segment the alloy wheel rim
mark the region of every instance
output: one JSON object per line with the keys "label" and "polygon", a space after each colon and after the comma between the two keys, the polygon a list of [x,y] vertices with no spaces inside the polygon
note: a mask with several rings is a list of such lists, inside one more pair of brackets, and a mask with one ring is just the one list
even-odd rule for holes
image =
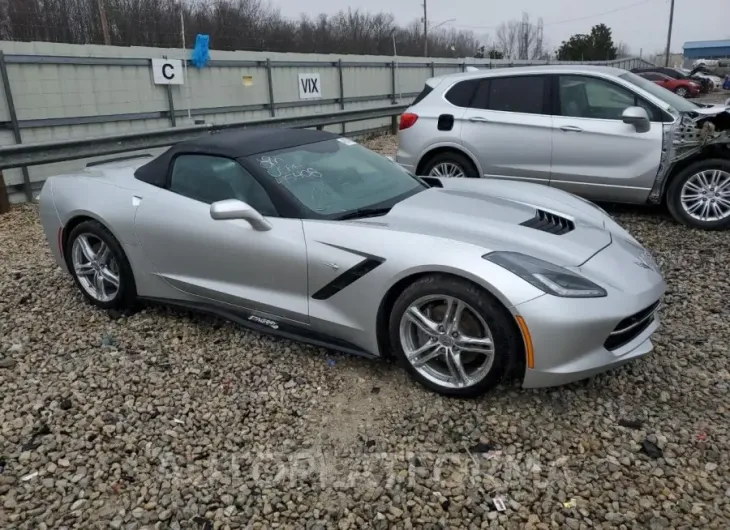
{"label": "alloy wheel rim", "polygon": [[451,162],[443,162],[434,166],[430,172],[430,176],[442,177],[461,178],[465,178],[465,174],[463,170],[457,165]]}
{"label": "alloy wheel rim", "polygon": [[676,94],[685,97],[687,93],[687,91],[685,88],[681,87],[679,89],[678,87]]}
{"label": "alloy wheel rim", "polygon": [[684,211],[693,219],[705,222],[721,221],[730,217],[730,173],[722,170],[704,170],[690,177],[682,187],[680,199]]}
{"label": "alloy wheel rim", "polygon": [[430,381],[442,387],[454,389],[470,387],[480,382],[491,370],[494,360],[494,343],[490,328],[483,319],[470,305],[455,297],[444,295],[427,295],[411,303],[401,318],[399,329],[401,345],[408,361],[418,373]]}
{"label": "alloy wheel rim", "polygon": [[71,255],[74,271],[83,289],[94,299],[101,302],[108,302],[114,299],[120,290],[120,278],[118,264],[107,244],[95,235],[89,233],[85,233],[78,236],[73,242]]}

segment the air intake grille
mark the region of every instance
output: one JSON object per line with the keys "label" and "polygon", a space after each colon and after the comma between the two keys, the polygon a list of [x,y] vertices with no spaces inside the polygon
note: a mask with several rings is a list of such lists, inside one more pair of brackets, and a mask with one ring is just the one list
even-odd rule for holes
{"label": "air intake grille", "polygon": [[557,215],[541,210],[537,210],[534,217],[520,224],[526,227],[535,229],[558,235],[566,234],[574,230],[575,228],[573,221]]}
{"label": "air intake grille", "polygon": [[658,308],[660,301],[657,302],[633,315],[622,320],[616,327],[605,342],[604,347],[609,350],[615,350],[627,344],[637,338],[654,320],[654,316]]}

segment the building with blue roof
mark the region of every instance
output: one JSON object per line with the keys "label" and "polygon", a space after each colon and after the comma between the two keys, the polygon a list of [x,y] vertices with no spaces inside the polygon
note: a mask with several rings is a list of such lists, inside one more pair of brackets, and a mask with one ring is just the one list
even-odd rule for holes
{"label": "building with blue roof", "polygon": [[730,40],[715,40],[713,41],[693,41],[687,42],[683,45],[684,57],[690,59],[713,59],[730,58]]}

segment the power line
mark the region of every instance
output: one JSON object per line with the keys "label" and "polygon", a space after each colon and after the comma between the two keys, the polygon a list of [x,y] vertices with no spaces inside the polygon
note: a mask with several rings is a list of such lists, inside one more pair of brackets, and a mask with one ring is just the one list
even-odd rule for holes
{"label": "power line", "polygon": [[[552,22],[545,22],[542,26],[549,26],[584,20],[602,16],[630,9],[650,3],[658,1],[659,0],[641,0],[641,1],[602,12],[584,16]],[[458,27],[470,29],[495,29],[499,27],[499,25],[491,26],[480,26],[458,25],[454,25]]]}

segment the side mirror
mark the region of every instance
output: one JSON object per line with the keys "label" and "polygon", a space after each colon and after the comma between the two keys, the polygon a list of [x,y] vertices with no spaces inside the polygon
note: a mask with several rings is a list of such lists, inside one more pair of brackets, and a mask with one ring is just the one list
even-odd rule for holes
{"label": "side mirror", "polygon": [[633,125],[638,133],[644,133],[650,131],[651,125],[647,111],[641,107],[629,107],[622,112],[622,121],[627,124]]}
{"label": "side mirror", "polygon": [[269,231],[273,226],[255,209],[246,203],[237,199],[228,199],[220,201],[211,204],[210,209],[211,218],[215,220],[221,220],[242,219],[248,221],[253,228],[258,231]]}

